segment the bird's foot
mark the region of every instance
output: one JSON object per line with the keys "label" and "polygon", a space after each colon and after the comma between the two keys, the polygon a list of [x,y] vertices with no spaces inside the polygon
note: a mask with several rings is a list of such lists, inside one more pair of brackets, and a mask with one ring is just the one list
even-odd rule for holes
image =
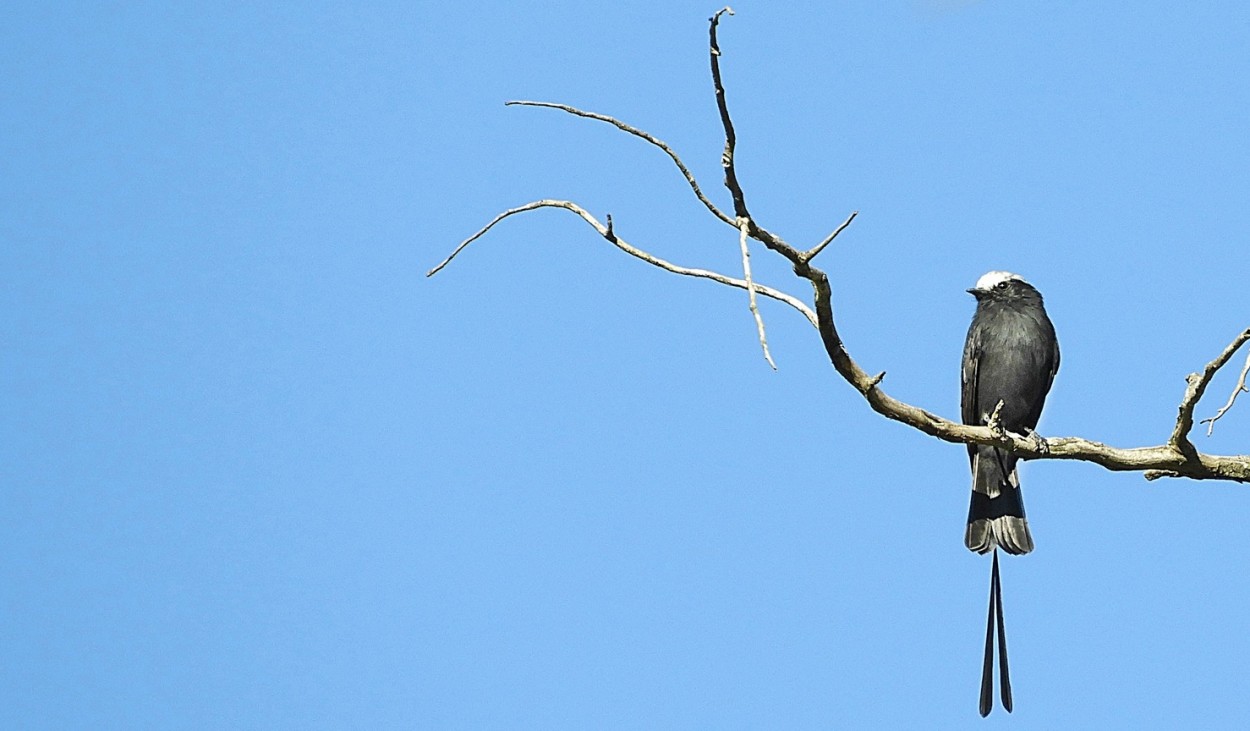
{"label": "bird's foot", "polygon": [[1034,449],[1038,452],[1039,456],[1048,456],[1050,453],[1050,447],[1046,439],[1032,429],[1027,429],[1025,436],[1030,442]]}
{"label": "bird's foot", "polygon": [[1004,405],[1004,401],[1000,399],[994,409],[987,419],[986,424],[996,438],[1002,438],[1006,435],[1006,430],[1001,423],[1000,419],[1000,415]]}

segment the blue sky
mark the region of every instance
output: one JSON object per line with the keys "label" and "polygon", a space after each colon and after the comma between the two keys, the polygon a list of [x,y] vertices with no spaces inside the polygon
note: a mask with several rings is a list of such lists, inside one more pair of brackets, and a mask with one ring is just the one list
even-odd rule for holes
{"label": "blue sky", "polygon": [[[1037,551],[1002,565],[1017,712],[978,719],[975,707],[990,561],[962,548],[969,482],[964,451],[877,417],[831,369],[809,324],[783,305],[762,303],[778,372],[763,363],[743,293],[662,273],[620,254],[569,213],[545,211],[506,221],[433,280],[423,273],[500,210],[540,198],[566,198],[614,219],[621,237],[681,264],[737,271],[735,232],[708,216],[661,153],[608,127],[547,110],[504,108],[505,99],[548,99],[618,116],[672,143],[721,206],[719,130],[706,62],[707,3],[556,3],[14,4],[0,24],[0,593],[0,727],[17,729],[668,728],[1245,728],[1250,626],[1244,543],[1245,486],[1145,480],[1077,463],[1030,463],[1022,475]],[[1246,287],[1250,176],[1250,11],[1241,3],[1029,3],[908,0],[876,3],[739,3],[722,25],[723,68],[739,136],[739,173],[759,222],[798,245],[815,243],[855,209],[860,218],[822,257],[847,347],[898,398],[956,417],[960,349],[974,303],[963,291],[989,268],[1019,271],[1044,292],[1065,354],[1041,430],[1135,447],[1165,440],[1188,374],[1250,324]],[[1250,402],[1196,441],[1212,453],[1250,453]],[[759,250],[756,278],[805,297],[803,284]],[[1233,388],[1230,366],[1197,412],[1208,417]]]}

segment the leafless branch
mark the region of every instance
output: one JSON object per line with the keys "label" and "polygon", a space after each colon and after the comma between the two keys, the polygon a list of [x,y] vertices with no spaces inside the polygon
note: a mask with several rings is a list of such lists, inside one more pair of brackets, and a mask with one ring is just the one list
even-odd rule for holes
{"label": "leafless branch", "polygon": [[[617,236],[611,225],[602,224],[582,207],[569,201],[544,199],[506,210],[498,215],[482,228],[459,244],[448,257],[427,272],[426,277],[433,276],[443,269],[469,245],[480,238],[501,221],[511,216],[543,208],[557,208],[567,210],[577,215],[598,232],[601,236],[626,253],[652,265],[675,274],[707,279],[726,285],[746,290],[749,284],[744,280],[734,278],[713,271],[676,265],[636,247]],[[758,293],[789,305],[801,313],[814,327],[818,324],[816,314],[805,304],[793,296],[754,281],[752,285]]]}
{"label": "leafless branch", "polygon": [[[1250,394],[1250,389],[1246,385],[1248,373],[1250,375],[1250,353],[1247,353],[1247,357],[1246,362],[1241,371],[1238,381],[1226,403],[1220,408],[1214,416],[1203,420],[1200,423],[1208,424],[1207,435],[1208,437],[1212,435],[1214,423],[1222,417],[1234,404],[1239,394],[1244,392]],[[1250,333],[1249,329],[1246,333]]]}
{"label": "leafless branch", "polygon": [[739,224],[740,234],[739,241],[745,280],[747,284],[749,299],[749,308],[755,320],[759,339],[763,352],[764,357],[773,370],[778,370],[769,351],[764,324],[756,303],[756,288],[752,278],[750,262],[750,254],[747,240],[748,236],[748,224],[745,219],[741,219]]}
{"label": "leafless branch", "polygon": [[721,160],[724,173],[724,184],[733,198],[735,215],[739,221],[745,219],[748,225],[748,234],[768,248],[782,255],[793,263],[798,264],[802,258],[802,254],[779,237],[758,225],[749,212],[745,200],[745,195],[737,177],[735,160],[736,134],[728,108],[720,67],[721,52],[718,45],[717,30],[722,14],[734,15],[733,9],[727,6],[715,13],[709,20],[710,65],[716,101],[726,140]]}
{"label": "leafless branch", "polygon": [[696,196],[713,215],[725,223],[737,227],[734,218],[727,215],[708,199],[702,191],[694,176],[674,150],[663,141],[648,133],[623,122],[613,117],[583,110],[564,104],[536,101],[513,100],[505,103],[506,106],[526,106],[556,109],[577,116],[606,122],[661,149],[675,164]]}
{"label": "leafless branch", "polygon": [[716,100],[725,135],[725,144],[722,156],[722,165],[724,172],[724,184],[731,194],[733,199],[735,215],[740,219],[750,220],[750,215],[747,209],[743,192],[737,178],[734,157],[736,145],[736,134],[729,113],[725,91],[722,81],[719,61],[721,54],[717,39],[717,31],[720,19],[723,14],[734,15],[732,8],[726,6],[714,14],[710,21],[710,62]]}
{"label": "leafless branch", "polygon": [[[504,212],[454,250],[447,260],[429,272],[436,273],[469,244],[505,217],[543,207],[559,207],[576,213],[608,240],[629,254],[674,273],[707,278],[728,285],[752,290],[787,303],[804,314],[817,329],[830,361],[838,374],[862,395],[871,409],[884,416],[950,443],[979,444],[1002,448],[1032,459],[1059,459],[1091,462],[1113,471],[1141,471],[1147,479],[1181,477],[1250,482],[1250,455],[1223,456],[1200,453],[1189,441],[1194,409],[1213,376],[1250,337],[1250,330],[1244,332],[1199,374],[1190,375],[1171,437],[1166,443],[1150,447],[1120,448],[1077,437],[1041,438],[1037,435],[1018,435],[990,426],[972,426],[954,422],[889,396],[880,387],[885,372],[870,377],[850,355],[836,328],[831,301],[832,294],[828,276],[810,262],[856,218],[854,213],[833,233],[810,251],[800,251],[755,222],[749,213],[734,163],[737,139],[728,110],[720,68],[721,51],[716,38],[720,16],[733,13],[727,6],[710,18],[709,45],[713,84],[726,142],[722,159],[726,186],[734,200],[734,217],[730,219],[707,201],[676,154],[650,135],[604,116],[584,113],[562,105],[533,103],[608,122],[661,148],[675,161],[705,206],[718,218],[738,228],[741,245],[743,232],[790,262],[796,275],[808,281],[813,289],[814,311],[791,296],[750,281],[734,279],[710,271],[681,268],[628,245],[579,206],[567,201],[542,200]],[[1219,414],[1225,413],[1244,386],[1250,360],[1235,393]]]}
{"label": "leafless branch", "polygon": [[1194,424],[1193,412],[1211,380],[1214,376],[1246,341],[1250,339],[1250,327],[1231,342],[1223,352],[1208,364],[1201,373],[1191,373],[1187,378],[1187,387],[1178,409],[1178,418],[1168,443],[1171,447],[1188,456],[1196,455],[1196,450],[1187,437]]}
{"label": "leafless branch", "polygon": [[802,258],[807,262],[814,258],[851,224],[858,214],[858,211],[853,211],[840,225],[823,240],[813,248],[802,254]]}

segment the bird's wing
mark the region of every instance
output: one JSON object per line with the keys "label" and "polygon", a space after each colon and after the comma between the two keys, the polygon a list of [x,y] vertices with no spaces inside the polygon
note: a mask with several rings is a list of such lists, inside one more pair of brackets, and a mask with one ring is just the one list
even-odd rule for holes
{"label": "bird's wing", "polygon": [[1053,345],[1049,367],[1044,385],[1036,401],[1036,406],[1029,418],[1030,428],[1034,428],[1040,420],[1041,413],[1045,399],[1051,389],[1060,364],[1060,353],[1058,343],[1054,336],[1053,327],[1050,331]]}
{"label": "bird's wing", "polygon": [[1055,377],[1060,366],[1060,350],[1057,339],[1055,339],[1053,357],[1046,391],[1048,393]]}
{"label": "bird's wing", "polygon": [[[961,372],[961,417],[964,424],[974,425],[979,424],[978,405],[978,368],[981,355],[981,342],[979,330],[974,330],[969,333],[965,347]],[[974,459],[976,452],[976,445],[967,445],[970,462]]]}

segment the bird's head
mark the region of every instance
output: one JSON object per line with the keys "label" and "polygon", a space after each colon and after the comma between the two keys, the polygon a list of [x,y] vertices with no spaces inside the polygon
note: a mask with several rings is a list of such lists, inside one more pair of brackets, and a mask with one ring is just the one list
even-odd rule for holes
{"label": "bird's head", "polygon": [[1017,274],[1004,271],[990,271],[980,277],[973,288],[966,290],[980,302],[1027,302],[1040,301],[1041,297],[1039,292],[1030,284]]}

